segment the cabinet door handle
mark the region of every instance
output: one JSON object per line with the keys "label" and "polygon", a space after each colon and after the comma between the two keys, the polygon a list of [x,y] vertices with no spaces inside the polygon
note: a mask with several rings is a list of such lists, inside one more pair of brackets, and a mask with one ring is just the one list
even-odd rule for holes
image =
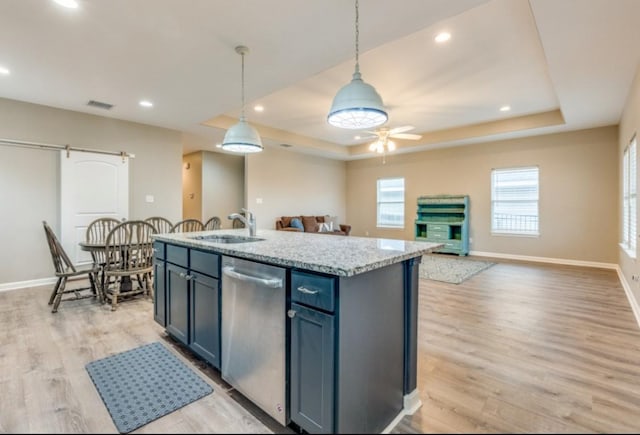
{"label": "cabinet door handle", "polygon": [[318,293],[320,291],[316,290],[310,290],[303,286],[301,286],[297,288],[298,291],[305,294],[314,295]]}
{"label": "cabinet door handle", "polygon": [[192,275],[187,274],[186,277],[185,275],[186,280],[191,280],[195,277]]}
{"label": "cabinet door handle", "polygon": [[296,313],[296,311],[291,309],[292,310],[288,310],[287,313],[288,317],[291,318],[295,317]]}

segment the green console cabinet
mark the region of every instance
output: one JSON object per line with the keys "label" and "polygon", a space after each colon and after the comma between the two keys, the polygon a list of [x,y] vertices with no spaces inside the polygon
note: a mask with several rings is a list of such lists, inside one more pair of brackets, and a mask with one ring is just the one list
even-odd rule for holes
{"label": "green console cabinet", "polygon": [[431,195],[417,197],[417,216],[415,222],[415,239],[419,241],[425,241],[445,244],[433,252],[454,253],[461,256],[469,254],[469,195]]}

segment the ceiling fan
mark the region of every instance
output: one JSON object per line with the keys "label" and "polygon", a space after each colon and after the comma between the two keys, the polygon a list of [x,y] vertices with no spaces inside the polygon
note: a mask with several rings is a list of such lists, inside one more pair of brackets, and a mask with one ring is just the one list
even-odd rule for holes
{"label": "ceiling fan", "polygon": [[414,129],[414,126],[407,125],[393,128],[385,127],[381,127],[373,131],[364,131],[376,136],[369,136],[372,137],[377,137],[377,140],[372,143],[369,148],[370,151],[374,151],[380,153],[384,153],[387,151],[394,151],[396,147],[395,143],[389,139],[391,138],[417,140],[421,138],[421,135],[417,134],[406,133],[406,132]]}

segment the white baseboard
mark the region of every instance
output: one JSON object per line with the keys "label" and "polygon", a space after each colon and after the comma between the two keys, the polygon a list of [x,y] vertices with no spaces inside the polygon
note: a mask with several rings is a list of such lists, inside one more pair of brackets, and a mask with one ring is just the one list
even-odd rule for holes
{"label": "white baseboard", "polygon": [[616,269],[619,279],[623,287],[628,300],[630,304],[637,323],[640,328],[640,306],[632,291],[630,286],[623,274],[621,268],[618,266]]}
{"label": "white baseboard", "polygon": [[33,280],[24,281],[8,283],[0,283],[0,292],[8,291],[13,290],[30,287],[34,287],[47,285],[51,285],[56,284],[57,278],[53,277],[51,278],[45,278]]}
{"label": "white baseboard", "polygon": [[557,264],[599,268],[610,269],[616,270],[619,266],[614,263],[608,263],[588,261],[577,260],[545,257],[529,256],[508,254],[476,251],[470,251],[469,255],[478,256],[499,258],[516,260]]}
{"label": "white baseboard", "polygon": [[419,409],[422,404],[420,399],[418,390],[416,389],[411,393],[404,396],[403,401],[403,408],[400,412],[394,419],[381,433],[386,434],[390,433],[401,420],[404,416],[408,415],[412,415]]}

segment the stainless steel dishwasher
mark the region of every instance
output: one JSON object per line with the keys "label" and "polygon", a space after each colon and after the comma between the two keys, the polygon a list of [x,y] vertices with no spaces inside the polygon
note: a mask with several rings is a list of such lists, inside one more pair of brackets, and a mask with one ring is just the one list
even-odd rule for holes
{"label": "stainless steel dishwasher", "polygon": [[224,380],[283,425],[287,425],[286,404],[286,349],[285,345],[286,323],[286,269],[231,257],[223,256],[222,263],[222,273],[221,375]]}

